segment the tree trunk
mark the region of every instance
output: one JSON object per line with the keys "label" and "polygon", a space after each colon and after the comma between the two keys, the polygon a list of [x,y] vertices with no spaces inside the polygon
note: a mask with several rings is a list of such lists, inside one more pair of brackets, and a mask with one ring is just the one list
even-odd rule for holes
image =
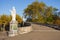
{"label": "tree trunk", "polygon": [[5,23],[3,26],[3,31],[5,31]]}

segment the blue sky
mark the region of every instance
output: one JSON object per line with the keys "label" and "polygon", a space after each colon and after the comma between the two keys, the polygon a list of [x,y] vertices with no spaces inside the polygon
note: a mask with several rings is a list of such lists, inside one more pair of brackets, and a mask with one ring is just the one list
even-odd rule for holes
{"label": "blue sky", "polygon": [[[24,11],[23,10],[30,4],[36,0],[0,0],[0,15],[3,14],[5,14],[10,15],[10,11],[8,10],[11,10],[14,5],[15,7],[18,15],[19,14],[21,16],[22,16]],[[60,7],[59,3],[60,5],[60,0],[38,0],[39,2],[43,2],[48,6],[50,6],[58,8],[60,11]]]}

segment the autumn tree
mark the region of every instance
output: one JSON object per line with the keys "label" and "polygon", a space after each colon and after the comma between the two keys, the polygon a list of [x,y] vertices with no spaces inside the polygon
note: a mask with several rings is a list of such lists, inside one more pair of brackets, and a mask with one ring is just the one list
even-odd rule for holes
{"label": "autumn tree", "polygon": [[0,16],[2,17],[0,19],[3,21],[1,21],[3,25],[4,29],[3,27],[3,31],[8,22],[8,16],[4,14]]}
{"label": "autumn tree", "polygon": [[[28,5],[28,7],[24,10],[25,16],[27,16],[32,19],[33,22],[36,22],[34,21],[39,22],[40,21],[41,22],[45,21],[44,20],[43,16],[44,12],[44,9],[46,5],[42,2],[41,3],[37,2],[33,2],[32,4]],[[37,19],[38,21],[36,21]]]}
{"label": "autumn tree", "polygon": [[2,29],[2,25],[1,14],[0,17],[0,32]]}
{"label": "autumn tree", "polygon": [[54,24],[59,25],[60,25],[60,18],[56,19]]}
{"label": "autumn tree", "polygon": [[21,23],[22,21],[22,19],[17,13],[16,17],[16,21],[17,19],[18,23]]}
{"label": "autumn tree", "polygon": [[47,7],[45,15],[46,15],[46,22],[50,24],[53,24],[53,20],[54,22],[53,17],[53,8],[51,7]]}
{"label": "autumn tree", "polygon": [[[25,8],[24,13],[26,17],[29,17],[26,19],[32,20],[31,22],[37,22],[44,23],[53,24],[55,22],[54,17],[55,14],[58,9],[56,8],[51,7],[53,6],[47,6],[45,3],[36,1],[31,4],[27,6],[29,7]],[[29,19],[29,18],[30,18],[31,19]]]}

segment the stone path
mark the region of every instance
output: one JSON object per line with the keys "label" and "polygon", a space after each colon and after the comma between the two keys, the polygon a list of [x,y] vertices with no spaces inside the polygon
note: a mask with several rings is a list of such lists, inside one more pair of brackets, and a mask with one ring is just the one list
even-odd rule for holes
{"label": "stone path", "polygon": [[[21,35],[23,34],[20,34],[14,37],[8,37],[4,40],[60,40],[60,31],[47,27],[41,25],[33,24],[32,23],[33,31],[32,32],[25,34]],[[48,30],[49,30],[49,31],[48,32]]]}

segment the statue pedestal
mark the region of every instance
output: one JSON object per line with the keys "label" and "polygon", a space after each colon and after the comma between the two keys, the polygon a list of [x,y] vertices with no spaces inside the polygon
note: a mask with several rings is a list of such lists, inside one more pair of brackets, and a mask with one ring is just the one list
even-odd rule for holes
{"label": "statue pedestal", "polygon": [[17,21],[13,21],[13,19],[10,23],[10,29],[9,36],[13,36],[18,35],[18,22]]}

